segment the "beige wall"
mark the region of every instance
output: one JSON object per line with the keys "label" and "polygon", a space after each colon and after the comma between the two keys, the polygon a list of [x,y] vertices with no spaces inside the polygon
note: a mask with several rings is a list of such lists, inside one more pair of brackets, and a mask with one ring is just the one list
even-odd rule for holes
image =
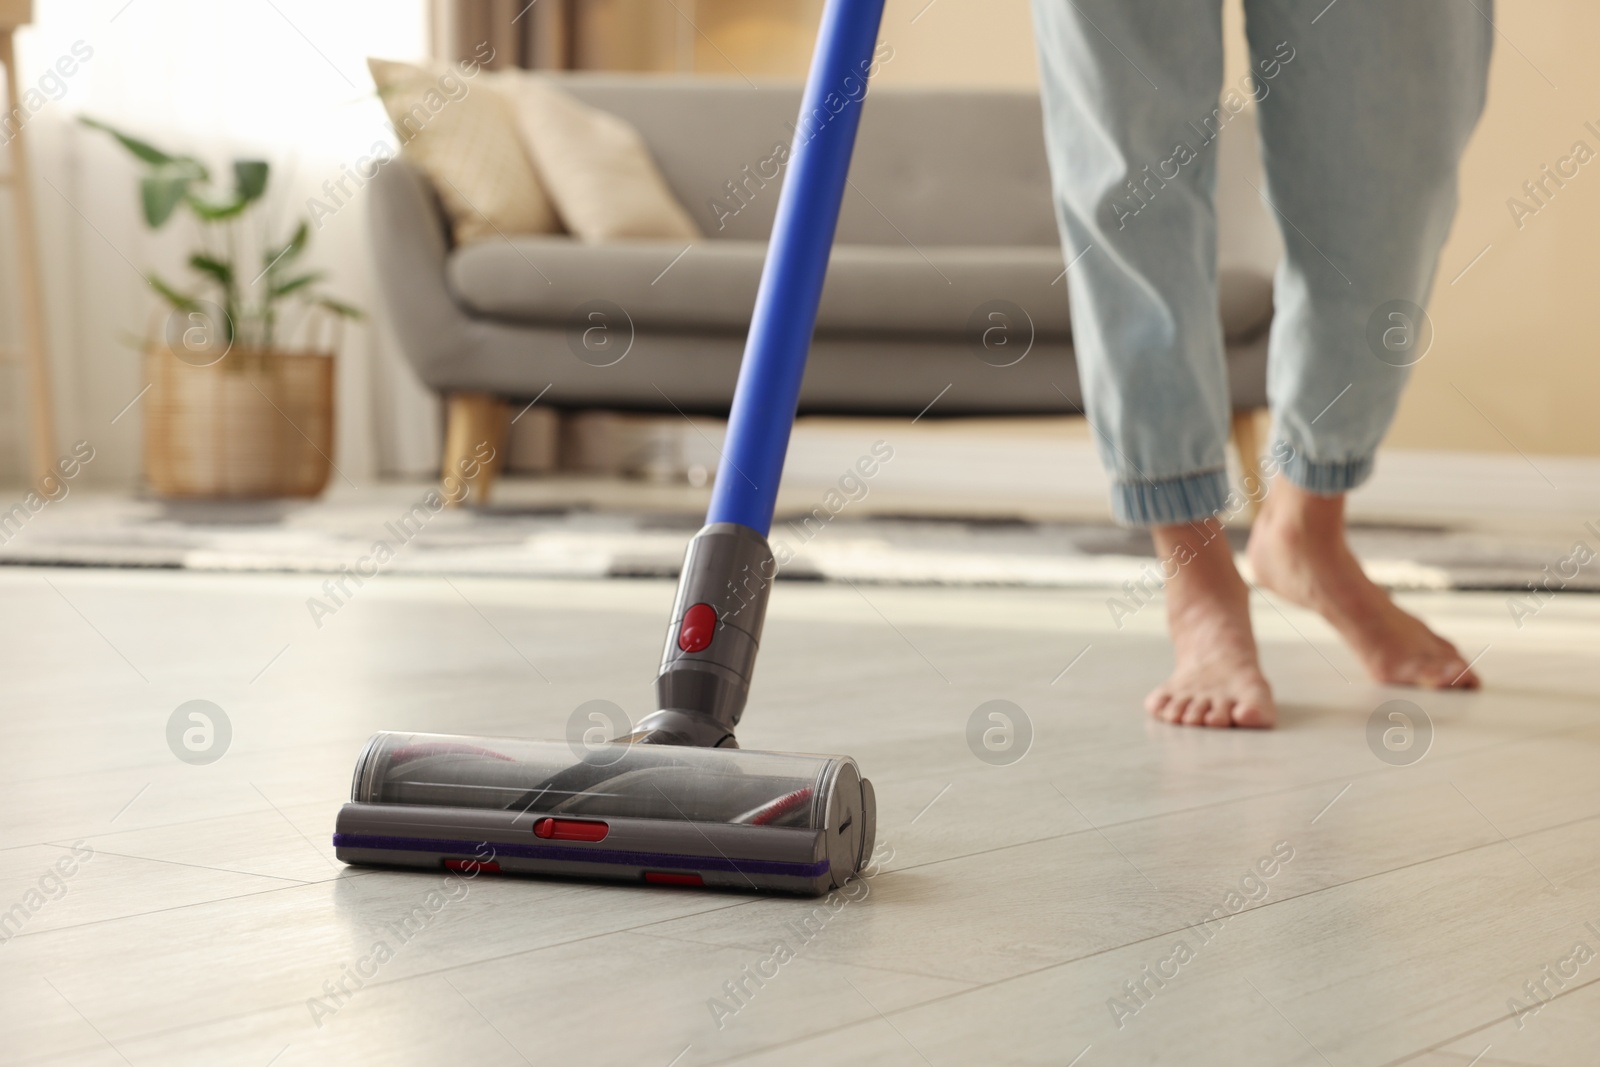
{"label": "beige wall", "polygon": [[[1600,158],[1589,164],[1536,215],[1516,227],[1506,202],[1547,163],[1553,165],[1580,139],[1600,153],[1600,136],[1583,129],[1587,120],[1600,129],[1600,68],[1592,54],[1600,35],[1600,7],[1591,0],[1545,0],[1537,4],[1500,4],[1488,107],[1463,165],[1460,213],[1443,255],[1431,311],[1438,337],[1435,351],[1420,364],[1392,439],[1403,446],[1600,454],[1600,303],[1595,292],[1600,272]],[[1451,282],[1486,245],[1490,251],[1458,281]]]}
{"label": "beige wall", "polygon": [[[1588,165],[1518,230],[1506,201],[1581,139],[1600,154],[1600,136],[1583,128],[1586,120],[1600,129],[1600,66],[1592,57],[1600,36],[1600,5],[1591,0],[1545,0],[1500,6],[1488,108],[1463,165],[1460,214],[1443,253],[1431,307],[1436,339],[1405,397],[1389,443],[1412,448],[1600,454],[1600,298],[1600,157]],[[885,84],[1034,87],[1037,79],[1028,1],[1021,0],[888,0],[881,35],[896,51],[879,78]],[[761,77],[801,77],[806,66],[820,4],[815,0],[701,0],[693,5],[695,70]],[[1229,0],[1230,82],[1243,74],[1238,0]],[[1465,275],[1452,282],[1487,245],[1489,250]]]}

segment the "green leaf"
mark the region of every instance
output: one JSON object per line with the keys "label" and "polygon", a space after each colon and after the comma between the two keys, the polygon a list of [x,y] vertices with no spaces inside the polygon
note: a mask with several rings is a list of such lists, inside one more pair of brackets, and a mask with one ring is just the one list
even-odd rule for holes
{"label": "green leaf", "polygon": [[325,271],[312,271],[272,287],[271,292],[274,297],[280,297],[296,291],[321,280],[325,275]]}
{"label": "green leaf", "polygon": [[129,151],[138,158],[147,163],[157,166],[174,163],[175,157],[148,143],[124,133],[105,123],[87,116],[80,116],[79,122],[88,127],[107,132],[117,140]]}
{"label": "green leaf", "polygon": [[194,310],[199,306],[196,298],[183,294],[162,279],[153,271],[148,271],[145,276],[147,283],[176,308],[187,311]]}
{"label": "green leaf", "polygon": [[109,133],[137,158],[160,171],[169,170],[174,174],[183,174],[197,181],[209,181],[209,171],[198,158],[187,155],[174,155],[156,147],[147,142],[124,133],[98,120],[83,116],[79,120],[83,125]]}
{"label": "green leaf", "polygon": [[231,285],[233,281],[233,270],[231,264],[202,253],[196,253],[190,257],[189,262],[190,267],[210,276],[225,287]]}
{"label": "green leaf", "polygon": [[262,160],[236,160],[233,164],[236,197],[246,202],[256,200],[264,194],[267,185],[269,173],[269,162]]}
{"label": "green leaf", "polygon": [[343,317],[358,320],[365,318],[361,310],[353,306],[329,297],[320,297],[314,303]]}
{"label": "green leaf", "polygon": [[288,242],[274,249],[270,248],[263,253],[263,259],[267,272],[274,272],[281,266],[285,266],[297,258],[307,245],[309,238],[308,223],[302,220]]}
{"label": "green leaf", "polygon": [[141,199],[145,221],[153,229],[162,227],[187,195],[192,179],[179,175],[158,173],[141,179]]}
{"label": "green leaf", "polygon": [[194,195],[187,195],[184,200],[202,221],[210,222],[223,221],[237,216],[243,213],[249,205],[250,201],[236,197],[220,203],[212,203]]}

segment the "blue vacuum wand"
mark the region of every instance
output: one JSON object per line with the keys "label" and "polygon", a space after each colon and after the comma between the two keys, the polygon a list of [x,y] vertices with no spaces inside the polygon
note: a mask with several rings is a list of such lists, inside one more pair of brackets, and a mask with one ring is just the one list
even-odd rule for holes
{"label": "blue vacuum wand", "polygon": [[732,406],[726,439],[705,526],[689,544],[657,682],[660,711],[641,721],[633,739],[705,746],[731,745],[746,699],[776,564],[767,539],[838,218],[882,12],[882,0],[832,0],[824,11],[816,50],[803,99]]}
{"label": "blue vacuum wand", "polygon": [[866,866],[873,850],[875,819],[874,791],[850,758],[736,751],[735,731],[746,703],[777,561],[767,541],[880,25],[884,0],[827,0],[791,148],[706,523],[688,545],[657,679],[658,708],[625,737],[586,752],[555,742],[396,733],[374,735],[358,762],[350,802],[340,812],[334,844],[345,862],[517,873],[818,893],[841,884]]}

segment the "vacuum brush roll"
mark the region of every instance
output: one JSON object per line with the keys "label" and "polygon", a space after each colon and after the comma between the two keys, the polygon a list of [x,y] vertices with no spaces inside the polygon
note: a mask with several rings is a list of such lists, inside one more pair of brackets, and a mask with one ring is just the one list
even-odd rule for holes
{"label": "vacuum brush roll", "polygon": [[846,882],[869,862],[874,839],[875,807],[872,789],[850,758],[657,745],[606,744],[585,752],[562,742],[385,732],[374,735],[357,763],[350,801],[339,814],[334,842],[338,858],[346,863],[516,873],[821,894]]}

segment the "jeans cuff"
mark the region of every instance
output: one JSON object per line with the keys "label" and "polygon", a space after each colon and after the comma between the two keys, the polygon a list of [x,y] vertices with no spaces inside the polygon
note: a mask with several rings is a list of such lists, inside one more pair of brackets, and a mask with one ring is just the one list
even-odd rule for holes
{"label": "jeans cuff", "polygon": [[1212,470],[1157,481],[1115,482],[1112,489],[1112,506],[1115,519],[1124,525],[1143,526],[1183,524],[1208,518],[1224,510],[1230,488],[1226,470]]}
{"label": "jeans cuff", "polygon": [[1285,449],[1291,454],[1282,466],[1282,473],[1297,486],[1313,494],[1336,495],[1356,488],[1368,479],[1373,471],[1374,460],[1371,455],[1338,461],[1318,461],[1307,458],[1302,451],[1285,444],[1274,450],[1274,455]]}

